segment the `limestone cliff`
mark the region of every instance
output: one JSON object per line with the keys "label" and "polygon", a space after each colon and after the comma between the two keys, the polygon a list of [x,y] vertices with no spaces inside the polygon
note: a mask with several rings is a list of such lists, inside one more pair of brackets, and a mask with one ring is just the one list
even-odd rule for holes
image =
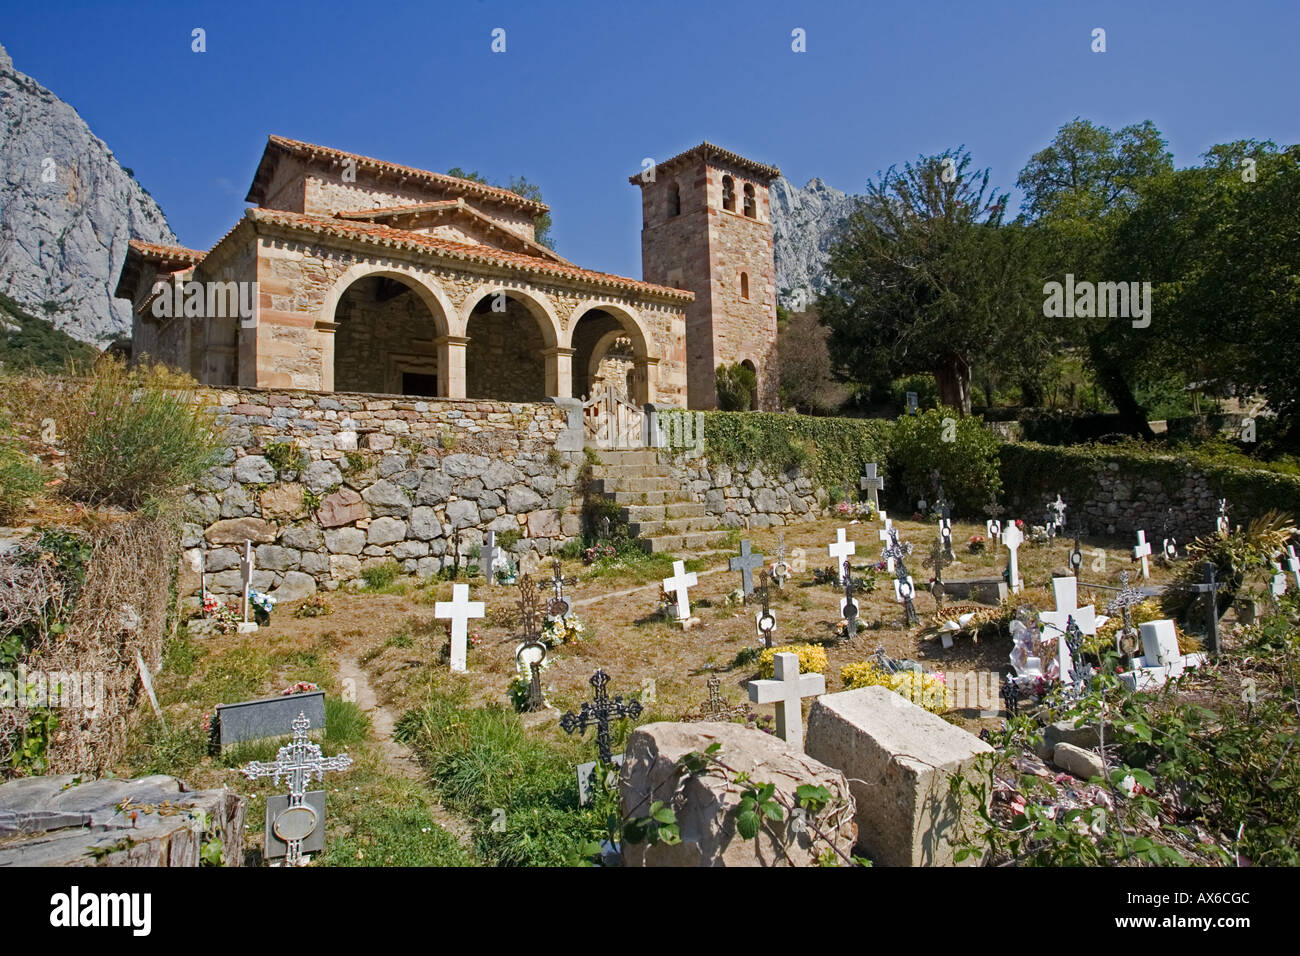
{"label": "limestone cliff", "polygon": [[774,234],[776,281],[779,305],[797,310],[801,300],[810,304],[827,285],[824,270],[829,248],[839,225],[853,208],[856,198],[830,186],[817,177],[800,189],[782,176],[769,186]]}
{"label": "limestone cliff", "polygon": [[107,145],[95,135],[73,108],[31,78],[17,71],[5,49],[0,45],[0,291],[73,337],[100,345],[130,331],[130,303],[111,297],[130,238],[175,245],[176,239],[157,203],[116,160]]}

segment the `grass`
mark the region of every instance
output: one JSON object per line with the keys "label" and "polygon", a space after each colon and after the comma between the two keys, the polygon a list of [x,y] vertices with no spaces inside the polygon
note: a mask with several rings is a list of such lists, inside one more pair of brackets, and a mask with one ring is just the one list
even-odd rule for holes
{"label": "grass", "polygon": [[[617,544],[618,550],[613,557],[599,559],[584,568],[582,574],[583,578],[598,579],[619,577],[624,585],[638,585],[672,576],[675,556],[665,553],[649,554],[632,542],[622,541]],[[685,566],[687,571],[702,571],[707,565],[702,559],[686,559]]]}

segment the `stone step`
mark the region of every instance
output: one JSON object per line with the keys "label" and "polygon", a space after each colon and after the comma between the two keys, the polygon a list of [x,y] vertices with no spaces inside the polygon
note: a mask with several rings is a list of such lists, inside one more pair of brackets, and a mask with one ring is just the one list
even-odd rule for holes
{"label": "stone step", "polygon": [[599,468],[603,467],[622,468],[655,468],[659,466],[658,450],[650,448],[611,450],[594,450],[601,463],[592,467]]}
{"label": "stone step", "polygon": [[660,477],[608,477],[595,479],[593,490],[602,494],[624,491],[629,492],[661,492],[678,494],[685,493],[680,484],[667,476]]}
{"label": "stone step", "polygon": [[676,518],[664,520],[654,520],[629,523],[629,533],[636,537],[650,537],[685,534],[701,531],[712,531],[717,529],[717,520],[711,516],[697,516]]}
{"label": "stone step", "polygon": [[647,477],[660,478],[670,478],[671,474],[666,467],[655,465],[641,465],[615,466],[602,465],[592,466],[591,475],[595,479],[612,478],[643,478]]}
{"label": "stone step", "polygon": [[723,529],[714,531],[697,531],[682,535],[671,535],[643,538],[638,541],[646,552],[651,554],[668,552],[677,553],[700,551],[723,544],[729,533]]}
{"label": "stone step", "polygon": [[640,492],[619,491],[605,493],[605,497],[622,507],[663,505],[667,503],[682,503],[685,493],[680,491],[668,492]]}
{"label": "stone step", "polygon": [[700,517],[706,514],[704,503],[689,501],[672,501],[672,502],[649,504],[633,504],[622,507],[621,516],[627,522],[663,521],[678,518]]}

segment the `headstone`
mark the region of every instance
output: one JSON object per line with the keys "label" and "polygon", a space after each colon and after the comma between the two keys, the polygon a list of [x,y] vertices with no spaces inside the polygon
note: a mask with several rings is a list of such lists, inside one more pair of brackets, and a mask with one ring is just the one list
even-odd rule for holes
{"label": "headstone", "polygon": [[567,733],[583,733],[588,726],[595,726],[597,730],[597,742],[599,758],[603,764],[610,764],[612,759],[609,723],[611,719],[635,718],[643,712],[640,702],[634,699],[624,703],[621,694],[609,699],[606,691],[611,678],[601,669],[597,669],[589,681],[594,689],[594,701],[584,701],[578,714],[568,711],[560,718],[560,726]]}
{"label": "headstone", "polygon": [[1179,676],[1188,669],[1202,666],[1208,658],[1203,654],[1182,655],[1179,648],[1175,626],[1173,620],[1158,620],[1140,624],[1143,656],[1134,658],[1131,669],[1118,676],[1132,690],[1154,690],[1164,685],[1169,679]]}
{"label": "headstone", "polygon": [[485,542],[482,547],[480,558],[487,585],[496,585],[496,566],[500,551],[496,544],[496,532],[488,530]]}
{"label": "headstone", "polygon": [[[598,761],[588,761],[577,766],[577,779],[579,795],[579,806],[587,806],[591,799],[592,783],[598,765]],[[614,787],[617,783],[617,770],[613,769],[622,767],[624,760],[624,754],[614,754],[611,759],[609,767],[605,771],[606,775],[605,780],[607,787]]]}
{"label": "headstone", "polygon": [[1152,553],[1152,549],[1150,543],[1146,541],[1144,530],[1137,530],[1137,544],[1133,550],[1133,560],[1141,562],[1142,575],[1143,579],[1149,579],[1149,557]]}
{"label": "headstone", "polygon": [[772,568],[772,577],[776,582],[778,588],[783,589],[785,581],[791,577],[791,566],[786,560],[786,553],[783,530],[778,535],[778,544],[776,560]]}
{"label": "headstone", "polygon": [[455,583],[453,587],[453,598],[451,602],[435,602],[434,618],[451,620],[451,641],[450,670],[455,673],[462,673],[466,672],[468,635],[467,630],[468,620],[472,618],[484,618],[486,605],[482,602],[470,602],[468,584]]}
{"label": "headstone", "polygon": [[1274,572],[1271,578],[1270,587],[1270,593],[1275,600],[1279,599],[1285,594],[1287,587],[1287,578],[1280,562],[1275,561],[1272,565]]}
{"label": "headstone", "polygon": [[835,567],[839,568],[852,556],[856,554],[856,542],[846,540],[846,528],[837,528],[837,541],[828,546],[829,555],[835,560]]}
{"label": "headstone", "polygon": [[825,694],[825,675],[812,673],[800,675],[798,654],[785,652],[774,655],[774,679],[763,679],[750,682],[748,686],[750,701],[760,704],[775,703],[775,714],[776,734],[797,750],[803,749],[802,710],[801,698]]}
{"label": "headstone", "polygon": [[309,726],[325,729],[324,691],[317,690],[304,693],[273,697],[239,703],[217,705],[216,712],[219,745],[223,749],[232,744],[261,739],[289,736],[294,733],[294,721],[301,713],[309,722]]}
{"label": "headstone", "polygon": [[696,572],[685,572],[683,560],[676,560],[673,564],[673,576],[663,580],[662,584],[666,591],[675,595],[678,620],[684,623],[690,619],[689,587],[698,585],[698,580]]}
{"label": "headstone", "polygon": [[553,576],[551,580],[553,591],[553,597],[548,606],[548,614],[552,617],[566,617],[570,612],[572,607],[571,602],[564,594],[564,585],[573,585],[577,583],[575,579],[564,577],[562,573],[562,563],[557,557],[553,562]]}
{"label": "headstone", "polygon": [[[991,781],[977,760],[993,748],[976,737],[885,687],[873,686],[822,696],[813,703],[808,720],[807,755],[844,773],[855,799],[858,840],[875,864],[883,866],[952,866],[955,862],[956,845],[975,823],[978,808],[971,791],[992,792]],[[952,787],[952,777],[965,774],[974,786]],[[976,863],[976,857],[968,857],[966,865]]]}
{"label": "headstone", "polygon": [[1078,579],[1073,577],[1054,577],[1052,583],[1055,601],[1055,611],[1039,612],[1038,619],[1044,626],[1056,635],[1060,680],[1064,683],[1072,683],[1080,678],[1072,673],[1072,655],[1067,643],[1069,626],[1072,622],[1083,635],[1096,635],[1098,624],[1093,605],[1078,607],[1077,599]]}
{"label": "headstone", "polygon": [[1003,544],[1009,549],[1009,585],[1013,593],[1019,593],[1021,585],[1018,566],[1018,548],[1022,545],[1024,538],[1023,534],[1014,522],[1010,522],[1003,531],[1001,539]]}
{"label": "headstone", "polygon": [[1298,556],[1295,545],[1288,545],[1286,563],[1287,570],[1291,572],[1294,577],[1297,588],[1300,588],[1300,556]]}
{"label": "headstone", "polygon": [[1140,629],[1143,657],[1147,665],[1162,665],[1169,664],[1181,655],[1175,625],[1172,620],[1157,620],[1141,623]]}
{"label": "headstone", "polygon": [[303,863],[304,842],[319,828],[324,829],[324,818],[306,798],[306,786],[313,775],[322,781],[324,772],[347,770],[353,762],[350,756],[343,754],[328,758],[322,756],[320,747],[309,740],[307,735],[310,722],[303,712],[293,722],[294,739],[291,744],[281,747],[274,762],[254,761],[239,769],[249,781],[271,776],[277,786],[282,776],[288,778],[290,793],[282,811],[274,816],[272,804],[268,801],[268,827],[285,845],[285,866],[297,866]]}
{"label": "headstone", "polygon": [[773,646],[772,636],[776,623],[774,615],[770,608],[770,589],[768,573],[764,570],[761,574],[761,585],[756,589],[762,608],[756,615],[756,630],[765,647],[769,648]]}
{"label": "headstone", "polygon": [[877,475],[877,465],[874,461],[866,464],[860,482],[860,488],[867,493],[870,502],[874,511],[879,511],[879,492],[884,488],[884,478]]}
{"label": "headstone", "polygon": [[764,555],[752,553],[750,540],[746,539],[741,542],[740,549],[740,555],[729,559],[728,567],[731,572],[739,571],[742,578],[742,587],[744,595],[748,598],[753,592],[753,571],[763,565]]}

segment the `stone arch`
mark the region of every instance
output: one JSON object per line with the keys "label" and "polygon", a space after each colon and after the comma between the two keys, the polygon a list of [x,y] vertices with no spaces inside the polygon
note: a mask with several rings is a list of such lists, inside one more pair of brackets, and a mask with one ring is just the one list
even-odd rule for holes
{"label": "stone arch", "polygon": [[751,390],[750,399],[750,406],[751,410],[759,410],[760,406],[759,399],[761,392],[761,386],[757,364],[752,359],[743,359],[741,365],[749,370],[754,375],[754,386]]}
{"label": "stone arch", "polygon": [[650,352],[651,338],[636,310],[602,299],[587,299],[574,308],[565,344],[574,362],[573,392],[577,396],[583,394],[603,356],[618,338],[627,338],[631,343],[633,374],[628,389],[628,399],[637,404],[653,402],[656,394],[655,369],[659,359]]}
{"label": "stone arch", "polygon": [[456,312],[442,287],[427,275],[402,265],[367,262],[354,264],[336,279],[323,301],[317,333],[325,338],[321,352],[323,389],[329,390],[433,396],[447,393],[447,368],[439,353],[439,345],[446,337]]}
{"label": "stone arch", "polygon": [[[549,396],[567,396],[569,374],[560,360],[568,355],[560,345],[564,333],[554,305],[544,293],[534,289],[501,283],[488,283],[479,286],[464,301],[460,315],[460,333],[465,343],[465,396],[471,398],[490,398],[511,401],[540,401]],[[503,304],[504,312],[495,308],[498,302]]]}

